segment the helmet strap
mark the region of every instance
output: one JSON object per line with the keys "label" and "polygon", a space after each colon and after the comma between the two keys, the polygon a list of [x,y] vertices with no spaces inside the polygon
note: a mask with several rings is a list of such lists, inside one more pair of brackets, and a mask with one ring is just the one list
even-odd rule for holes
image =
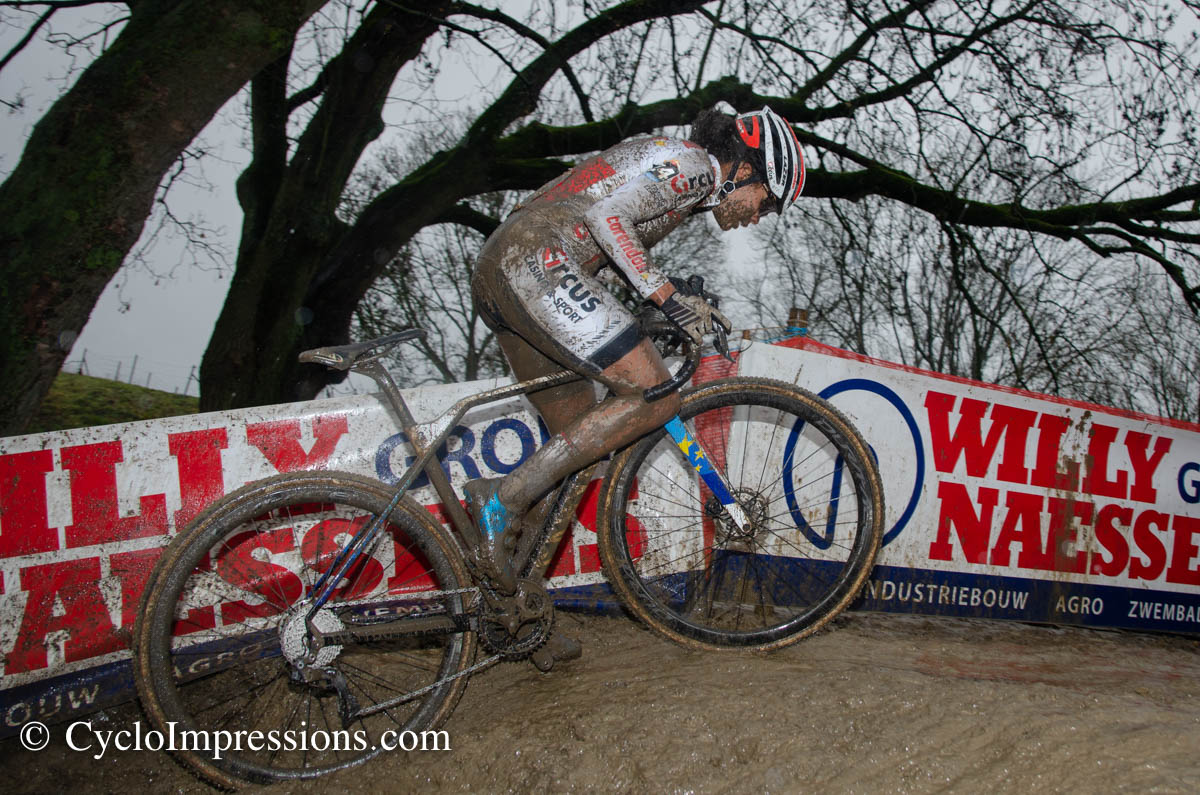
{"label": "helmet strap", "polygon": [[[752,173],[750,177],[736,182],[731,178],[726,180],[718,191],[717,196],[718,200],[722,200],[729,194],[738,189],[751,184],[764,183],[765,179],[757,173],[752,164]],[[731,176],[736,176],[742,165],[749,161],[743,160],[738,160],[732,167],[729,172]]]}

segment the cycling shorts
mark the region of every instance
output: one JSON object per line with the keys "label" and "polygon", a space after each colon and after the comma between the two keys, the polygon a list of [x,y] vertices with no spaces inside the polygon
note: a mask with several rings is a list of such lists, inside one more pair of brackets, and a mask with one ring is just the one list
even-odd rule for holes
{"label": "cycling shorts", "polygon": [[473,299],[485,323],[494,331],[511,331],[560,364],[581,373],[594,376],[611,366],[638,345],[644,336],[634,315],[593,276],[605,260],[582,226],[579,209],[569,202],[524,208],[511,215],[489,239],[480,254],[472,282]]}

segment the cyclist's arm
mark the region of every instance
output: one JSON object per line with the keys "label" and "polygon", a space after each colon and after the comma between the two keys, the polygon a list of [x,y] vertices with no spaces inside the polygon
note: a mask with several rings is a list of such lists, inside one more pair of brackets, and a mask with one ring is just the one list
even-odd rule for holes
{"label": "cyclist's arm", "polygon": [[648,253],[636,229],[636,224],[674,212],[685,212],[708,197],[714,188],[716,177],[711,159],[704,149],[680,147],[664,151],[664,161],[602,198],[587,211],[585,219],[594,240],[642,297],[660,304],[676,291],[665,275],[653,267]]}

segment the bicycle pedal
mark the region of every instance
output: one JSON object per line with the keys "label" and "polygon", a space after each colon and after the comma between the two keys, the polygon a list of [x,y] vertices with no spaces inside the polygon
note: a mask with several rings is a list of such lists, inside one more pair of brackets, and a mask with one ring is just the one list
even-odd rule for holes
{"label": "bicycle pedal", "polygon": [[549,673],[553,668],[556,661],[553,655],[547,647],[543,646],[532,654],[530,658],[531,663],[542,673]]}

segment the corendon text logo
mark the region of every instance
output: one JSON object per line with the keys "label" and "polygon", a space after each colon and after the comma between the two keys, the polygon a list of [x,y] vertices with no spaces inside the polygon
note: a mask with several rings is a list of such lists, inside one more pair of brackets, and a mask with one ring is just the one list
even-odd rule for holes
{"label": "corendon text logo", "polygon": [[[890,440],[882,452],[866,437],[868,446],[880,469],[890,474],[885,480],[886,497],[885,502],[890,514],[895,515],[893,506],[903,506],[894,522],[884,528],[883,544],[888,544],[900,534],[910,521],[918,505],[924,480],[925,464],[924,442],[912,411],[892,389],[876,381],[855,378],[838,381],[822,390],[818,395],[826,400],[841,397],[863,407],[853,413],[860,417],[872,417],[876,427],[901,427],[908,432],[898,434],[901,441]],[[798,529],[819,549],[827,549],[834,544],[843,486],[844,461],[840,453],[835,456],[829,487],[825,526],[819,531],[811,526],[803,514],[795,490],[797,481],[795,476],[796,448],[807,424],[799,420],[791,430],[784,451],[783,483],[786,504]],[[899,420],[899,424],[883,421],[889,414]]]}
{"label": "corendon text logo", "polygon": [[647,265],[644,253],[638,244],[630,236],[623,227],[620,217],[616,216],[610,216],[605,219],[610,230],[614,233],[618,247],[628,263],[635,268],[637,272],[645,277],[645,272]]}

